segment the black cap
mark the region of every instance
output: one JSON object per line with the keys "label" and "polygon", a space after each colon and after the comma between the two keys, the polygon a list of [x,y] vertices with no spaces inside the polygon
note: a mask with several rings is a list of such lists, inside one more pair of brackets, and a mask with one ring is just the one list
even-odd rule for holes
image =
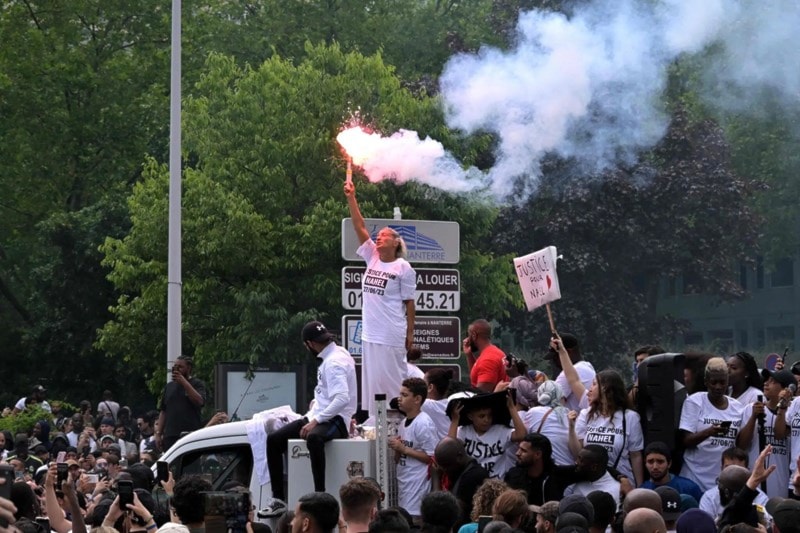
{"label": "black cap", "polygon": [[797,383],[791,371],[785,369],[773,371],[764,368],[761,372],[763,379],[765,380],[772,378],[777,382],[784,388],[786,388],[793,384]]}
{"label": "black cap", "polygon": [[784,498],[771,498],[766,505],[767,512],[772,516],[774,522],[782,533],[796,533],[800,531],[800,501]]}
{"label": "black cap", "polygon": [[681,498],[679,492],[672,487],[664,485],[656,488],[655,490],[661,498],[662,504],[662,517],[667,521],[674,521],[678,519],[681,513]]}
{"label": "black cap", "polygon": [[322,343],[333,339],[333,335],[329,333],[327,329],[323,323],[318,321],[310,321],[302,328],[301,338],[304,343],[309,341]]}

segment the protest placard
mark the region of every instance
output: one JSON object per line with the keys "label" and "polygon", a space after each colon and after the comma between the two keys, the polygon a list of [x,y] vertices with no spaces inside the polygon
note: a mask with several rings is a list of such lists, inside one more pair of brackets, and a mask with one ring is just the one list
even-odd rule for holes
{"label": "protest placard", "polygon": [[555,246],[550,246],[522,257],[514,258],[514,264],[528,312],[536,308],[561,298],[560,288],[556,270],[557,251]]}

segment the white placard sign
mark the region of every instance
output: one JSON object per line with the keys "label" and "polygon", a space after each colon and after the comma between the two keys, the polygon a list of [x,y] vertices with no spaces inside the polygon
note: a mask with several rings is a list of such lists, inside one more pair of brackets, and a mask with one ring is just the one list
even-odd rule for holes
{"label": "white placard sign", "polygon": [[556,271],[557,251],[555,245],[543,249],[521,257],[515,258],[514,264],[528,312],[543,305],[561,298],[560,288]]}
{"label": "white placard sign", "polygon": [[229,416],[232,410],[236,410],[239,419],[250,419],[254,414],[265,410],[283,405],[289,405],[296,409],[297,397],[297,380],[295,372],[272,372],[257,370],[252,375],[252,382],[248,380],[246,372],[230,371],[227,375],[227,400],[228,412]]}

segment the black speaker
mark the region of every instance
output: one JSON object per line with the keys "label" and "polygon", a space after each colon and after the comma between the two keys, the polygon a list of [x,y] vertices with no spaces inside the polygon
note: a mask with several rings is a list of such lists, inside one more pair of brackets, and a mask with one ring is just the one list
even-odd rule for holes
{"label": "black speaker", "polygon": [[686,359],[683,354],[667,353],[646,357],[638,367],[638,389],[636,407],[641,419],[645,445],[655,441],[664,442],[673,452],[673,469],[680,466],[683,446],[678,431],[683,403],[687,395],[687,390],[684,384],[684,370]]}

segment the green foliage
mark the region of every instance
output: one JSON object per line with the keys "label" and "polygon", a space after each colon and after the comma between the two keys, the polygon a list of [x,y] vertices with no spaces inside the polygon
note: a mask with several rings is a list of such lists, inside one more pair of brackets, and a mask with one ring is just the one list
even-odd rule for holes
{"label": "green foliage", "polygon": [[762,247],[768,268],[777,259],[793,256],[800,247],[800,224],[797,199],[800,195],[800,155],[796,148],[800,138],[796,126],[799,118],[796,112],[789,112],[774,104],[759,115],[742,114],[726,118],[726,132],[732,146],[732,160],[739,172],[759,180],[766,185],[756,197],[755,206],[760,216],[764,219]]}
{"label": "green foliage", "polygon": [[795,107],[787,105],[781,97],[766,90],[749,94],[747,106],[735,111],[725,109],[708,96],[703,72],[717,59],[721,50],[713,46],[694,56],[685,56],[672,65],[667,100],[674,108],[684,110],[693,122],[712,118],[723,127],[726,139],[730,145],[731,163],[736,172],[762,185],[749,201],[763,221],[759,243],[769,268],[777,259],[793,256],[800,246],[800,225],[797,198],[800,193],[800,158],[796,149],[800,134],[796,126],[800,117]]}
{"label": "green foliage", "polygon": [[[306,356],[297,336],[303,323],[316,316],[335,326],[340,316],[340,226],[347,213],[342,191],[343,162],[334,139],[345,119],[355,107],[373,128],[391,133],[401,126],[449,140],[434,99],[413,97],[380,57],[341,52],[339,46],[306,46],[307,59],[297,64],[273,56],[256,69],[237,66],[231,58],[212,53],[205,74],[186,103],[185,148],[196,165],[184,171],[183,228],[183,312],[184,352],[194,354],[197,373],[206,380],[216,362],[228,360],[277,363],[300,360]],[[101,331],[97,346],[151,377],[150,388],[155,392],[163,381],[162,359],[165,345],[167,170],[151,160],[129,203],[132,228],[124,239],[108,239],[102,248],[111,280],[122,295],[112,310],[114,317]],[[497,210],[473,200],[456,197],[418,185],[359,185],[363,211],[373,216],[389,215],[394,205],[403,206],[407,218],[461,220],[465,246],[462,275],[471,291],[465,311],[501,314],[512,295],[507,259],[497,263],[482,248]]]}
{"label": "green foliage", "polygon": [[244,4],[227,0],[219,0],[189,7],[190,14],[183,15],[192,22],[184,29],[187,40],[198,54],[188,57],[188,76],[193,80],[200,67],[196,58],[204,58],[212,51],[236,58],[239,64],[247,63],[255,67],[276,55],[298,64],[307,56],[305,42],[328,45],[338,44],[347,52],[358,52],[368,57],[380,52],[389,64],[395,65],[403,79],[413,81],[437,76],[445,62],[454,52],[477,49],[482,44],[504,45],[508,30],[516,20],[518,5],[530,3],[513,0],[501,2],[486,0],[462,2],[452,0],[403,2],[395,0],[315,0],[304,2],[288,2],[272,0]]}
{"label": "green foliage", "polygon": [[[122,236],[128,228],[123,202],[139,172],[143,156],[157,143],[166,114],[166,97],[160,82],[166,79],[164,39],[168,25],[161,1],[144,0],[133,13],[124,3],[93,0],[60,1],[10,0],[0,9],[0,35],[4,36],[0,57],[0,116],[4,117],[0,135],[0,187],[4,191],[0,207],[0,296],[0,318],[5,326],[0,349],[3,358],[14,358],[17,389],[3,394],[4,401],[12,401],[36,380],[49,381],[48,389],[59,394],[94,395],[115,382],[118,368],[103,361],[102,354],[92,348],[97,327],[108,321],[108,303],[114,299],[113,289],[105,279],[97,248],[107,235]],[[65,375],[75,376],[74,380],[56,379]]]}
{"label": "green foliage", "polygon": [[9,431],[14,435],[21,433],[25,433],[31,435],[34,425],[41,420],[52,420],[53,417],[51,413],[45,410],[40,405],[32,405],[15,414],[9,414],[8,416],[0,417],[0,430]]}

